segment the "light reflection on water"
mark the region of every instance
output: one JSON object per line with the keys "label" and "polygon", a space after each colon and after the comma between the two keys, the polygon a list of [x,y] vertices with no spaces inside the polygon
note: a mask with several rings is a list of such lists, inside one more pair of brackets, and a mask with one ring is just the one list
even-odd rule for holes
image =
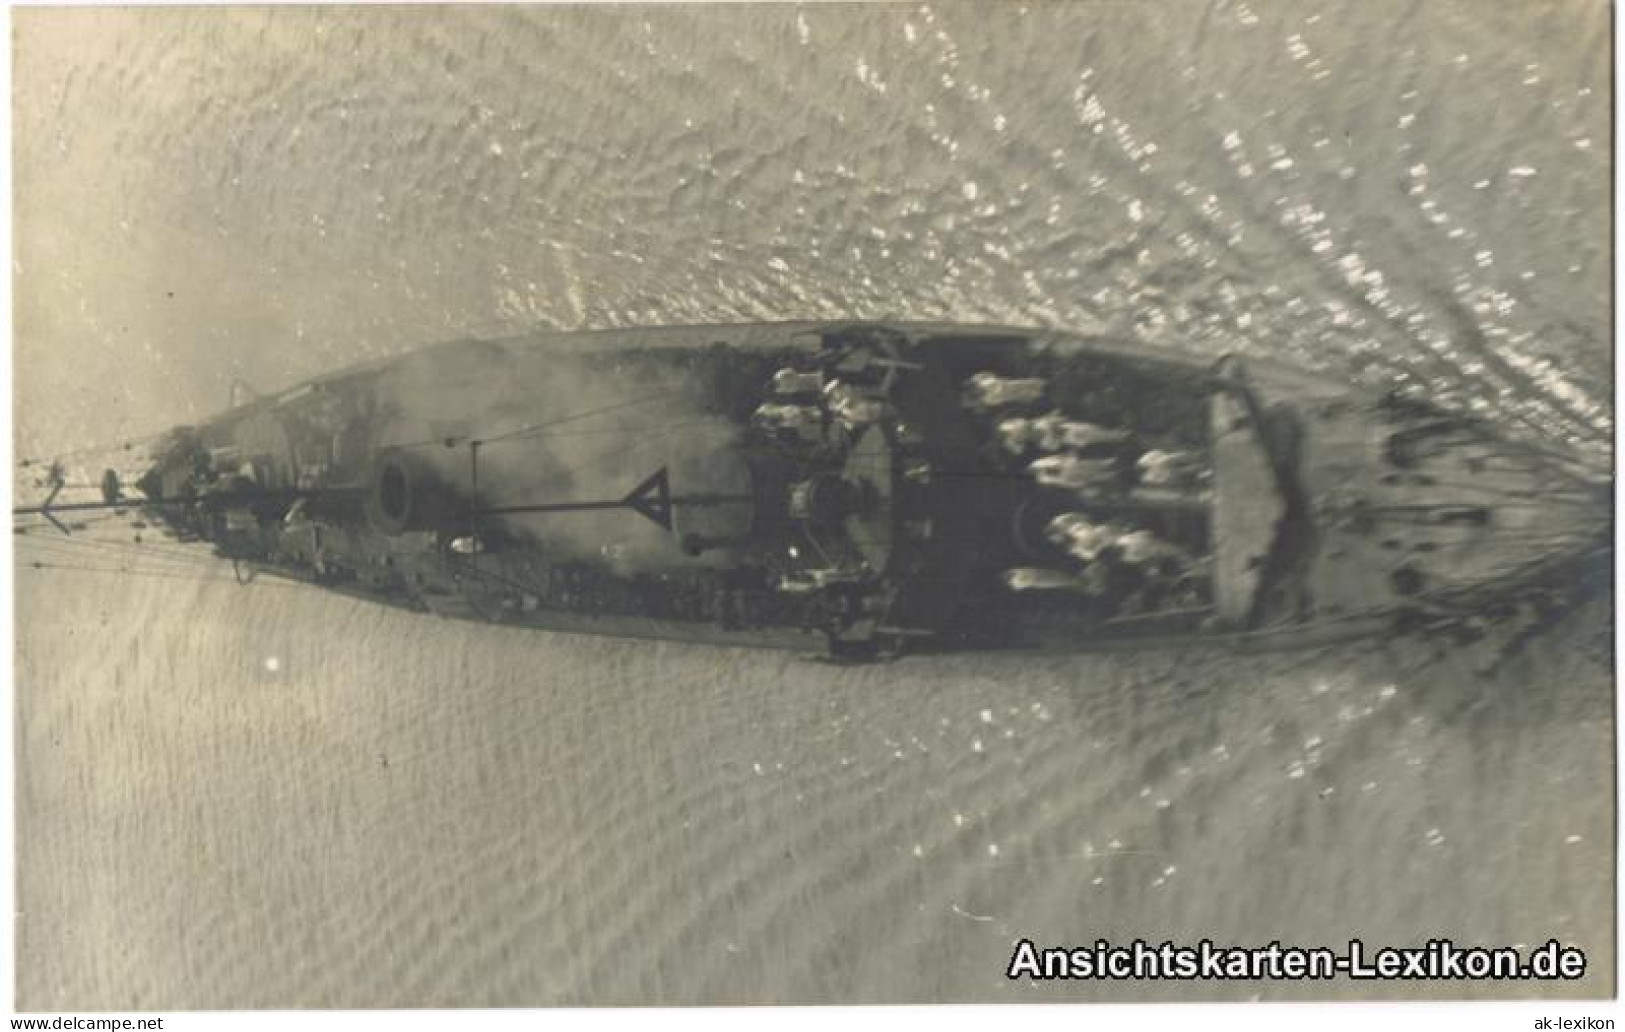
{"label": "light reflection on water", "polygon": [[[1206,352],[1275,356],[1373,385],[1408,384],[1606,458],[1611,425],[1608,313],[1606,7],[1216,4],[1192,15],[1165,5],[363,10],[18,11],[16,24],[18,442],[21,453],[83,446],[207,415],[236,376],[267,388],[428,341],[525,329],[822,317],[966,319],[1093,329]],[[1607,614],[1584,610],[1508,664],[1480,651],[1370,645],[1283,657],[951,658],[845,672],[779,658],[444,625],[324,597],[143,582],[139,587],[37,573],[19,579],[24,797],[20,998],[118,1006],[1004,999],[1009,940],[1150,936],[1385,942],[1449,933],[1491,941],[1580,940],[1610,970]],[[1049,986],[1054,994],[1144,996],[1180,987]],[[96,864],[86,843],[115,843],[134,864]],[[133,953],[101,948],[133,927],[146,945]]]}

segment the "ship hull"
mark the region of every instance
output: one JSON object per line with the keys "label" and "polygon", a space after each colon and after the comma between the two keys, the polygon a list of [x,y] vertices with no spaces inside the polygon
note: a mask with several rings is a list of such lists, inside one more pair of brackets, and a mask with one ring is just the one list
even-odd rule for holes
{"label": "ship hull", "polygon": [[176,433],[143,486],[168,525],[259,571],[434,615],[554,631],[798,650],[856,659],[952,649],[1060,651],[1160,647],[1201,640],[1247,648],[1295,648],[1478,614],[1567,576],[1607,537],[1603,482],[1555,448],[1515,443],[1485,424],[1271,364],[1210,359],[1060,332],[955,325],[798,323],[602,331],[440,345],[303,384]]}

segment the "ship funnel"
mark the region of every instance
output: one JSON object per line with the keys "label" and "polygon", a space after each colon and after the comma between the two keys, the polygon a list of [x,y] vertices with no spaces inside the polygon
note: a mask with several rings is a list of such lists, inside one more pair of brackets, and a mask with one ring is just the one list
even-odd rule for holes
{"label": "ship funnel", "polygon": [[366,507],[369,522],[381,533],[392,536],[413,531],[440,530],[468,515],[467,501],[443,479],[441,475],[425,457],[410,450],[393,448],[380,451],[374,461]]}

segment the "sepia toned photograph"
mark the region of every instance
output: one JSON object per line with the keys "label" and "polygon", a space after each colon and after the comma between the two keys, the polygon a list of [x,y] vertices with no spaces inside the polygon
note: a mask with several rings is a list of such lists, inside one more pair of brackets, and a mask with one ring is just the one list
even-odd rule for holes
{"label": "sepia toned photograph", "polygon": [[1611,1000],[1616,971],[1612,16],[1604,0],[1150,0],[1029,2],[96,7],[12,9],[15,1008],[24,1012],[1141,1002]]}

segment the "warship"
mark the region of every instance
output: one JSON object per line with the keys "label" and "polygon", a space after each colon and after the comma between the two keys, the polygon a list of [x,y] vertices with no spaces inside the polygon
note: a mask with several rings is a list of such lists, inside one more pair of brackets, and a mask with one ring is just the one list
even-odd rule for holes
{"label": "warship", "polygon": [[1477,418],[1273,363],[1199,357],[1140,344],[1050,330],[926,323],[781,323],[583,331],[441,344],[319,378],[161,435],[130,487],[109,470],[98,502],[16,510],[49,518],[75,507],[136,509],[176,539],[204,543],[246,582],[269,575],[428,614],[543,630],[797,650],[845,662],[947,650],[1090,651],[1208,640],[1246,648],[1291,648],[1465,621],[1573,579],[1611,545],[1611,482],[1556,445],[1519,441]]}

